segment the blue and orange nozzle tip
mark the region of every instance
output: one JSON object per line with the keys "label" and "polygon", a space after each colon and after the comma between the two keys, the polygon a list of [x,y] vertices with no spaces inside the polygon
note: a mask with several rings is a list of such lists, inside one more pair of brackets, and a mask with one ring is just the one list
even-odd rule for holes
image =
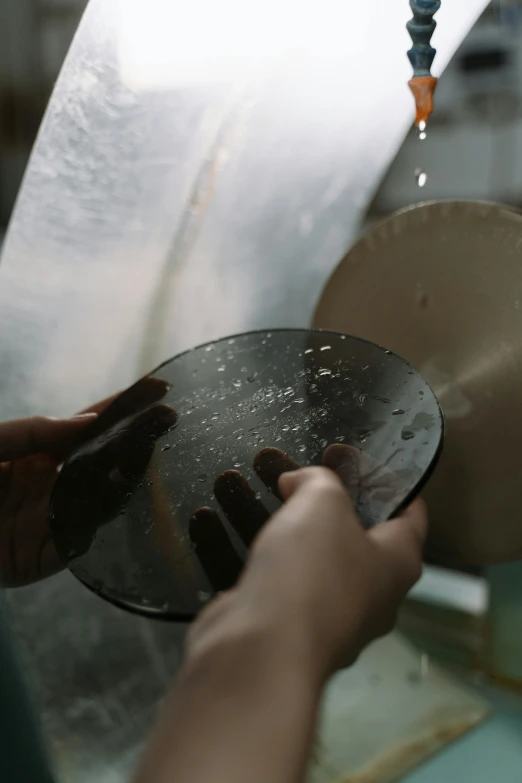
{"label": "blue and orange nozzle tip", "polygon": [[414,45],[408,52],[408,56],[413,68],[413,78],[407,83],[415,99],[416,109],[416,126],[427,122],[433,110],[434,100],[434,94],[438,79],[431,75],[431,67],[437,51],[431,46],[431,39],[436,27],[433,17],[440,8],[441,0],[410,0],[410,6],[414,17],[407,24],[407,29]]}

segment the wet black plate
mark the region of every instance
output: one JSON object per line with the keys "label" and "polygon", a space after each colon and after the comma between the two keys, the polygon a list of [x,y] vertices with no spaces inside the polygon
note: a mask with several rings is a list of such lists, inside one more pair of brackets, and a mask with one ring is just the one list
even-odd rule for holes
{"label": "wet black plate", "polygon": [[358,509],[363,524],[368,527],[386,520],[419,491],[431,470],[442,446],[443,422],[440,408],[430,388],[406,361],[373,344],[337,333],[301,329],[250,333],[204,345],[172,359],[118,397],[93,426],[90,440],[63,466],[52,500],[52,532],[60,557],[80,580],[107,600],[131,610],[178,620],[190,620],[216,592],[234,583],[254,535],[280,504],[277,495],[277,474],[300,465],[325,464],[341,475]]}

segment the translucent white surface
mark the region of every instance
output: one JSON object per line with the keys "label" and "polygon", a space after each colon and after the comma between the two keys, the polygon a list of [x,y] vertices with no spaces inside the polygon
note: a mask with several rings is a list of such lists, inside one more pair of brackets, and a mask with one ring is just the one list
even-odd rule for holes
{"label": "translucent white surface", "polygon": [[[273,0],[254,6],[234,0],[195,0],[190,4],[167,0],[92,0],[65,64],[36,145],[4,248],[0,277],[0,348],[2,417],[36,410],[55,414],[73,410],[128,383],[173,353],[202,341],[255,327],[307,326],[315,299],[333,266],[353,240],[362,213],[412,119],[412,100],[405,83],[411,74],[405,52],[410,42],[403,26],[411,13],[406,0],[368,2]],[[486,1],[444,3],[439,15],[437,69],[444,66]]]}

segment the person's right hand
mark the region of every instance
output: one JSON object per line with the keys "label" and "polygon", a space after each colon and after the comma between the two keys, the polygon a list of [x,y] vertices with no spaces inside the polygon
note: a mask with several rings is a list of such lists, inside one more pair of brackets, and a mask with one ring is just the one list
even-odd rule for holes
{"label": "person's right hand", "polygon": [[362,528],[346,491],[338,477],[327,468],[308,468],[281,475],[278,487],[285,503],[263,528],[254,542],[246,568],[236,587],[218,597],[199,617],[193,625],[189,639],[189,655],[209,646],[220,645],[220,640],[244,634],[249,627],[265,628],[275,635],[291,639],[297,654],[308,656],[319,676],[323,678],[339,667],[353,662],[370,641],[390,631],[395,623],[399,605],[421,574],[423,547],[427,531],[427,521],[423,503],[419,499],[399,517],[368,531]]}
{"label": "person's right hand", "polygon": [[[262,508],[255,506],[253,525],[249,527],[239,517],[241,497],[251,505],[257,498],[237,471],[218,478],[216,495],[228,518],[245,541],[260,522],[245,569],[234,587],[222,593],[197,617],[188,634],[185,664],[166,701],[136,778],[136,783],[165,783],[172,780],[188,783],[211,779],[217,783],[251,782],[294,783],[304,781],[322,689],[328,676],[339,667],[353,662],[368,642],[392,629],[400,602],[420,575],[426,520],[423,504],[418,501],[400,517],[367,531],[361,526],[345,488],[333,471],[323,466],[296,470],[294,462],[278,449],[264,450],[264,482],[282,497],[285,505],[263,525]],[[210,509],[203,509],[192,519],[191,532],[198,556],[212,553],[212,542],[223,548],[225,540],[218,515]],[[351,458],[349,448],[332,461],[348,470]],[[285,462],[295,469],[277,477]],[[239,495],[230,506],[231,488]],[[263,467],[256,456],[256,471]]]}

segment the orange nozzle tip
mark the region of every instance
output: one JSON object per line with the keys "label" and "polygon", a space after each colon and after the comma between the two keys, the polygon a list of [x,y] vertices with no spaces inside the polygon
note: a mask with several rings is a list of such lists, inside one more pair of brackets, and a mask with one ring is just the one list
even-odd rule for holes
{"label": "orange nozzle tip", "polygon": [[415,77],[407,83],[414,97],[416,105],[416,115],[415,124],[418,125],[422,122],[427,122],[433,111],[434,103],[434,94],[438,81],[436,77],[429,76],[427,77]]}

